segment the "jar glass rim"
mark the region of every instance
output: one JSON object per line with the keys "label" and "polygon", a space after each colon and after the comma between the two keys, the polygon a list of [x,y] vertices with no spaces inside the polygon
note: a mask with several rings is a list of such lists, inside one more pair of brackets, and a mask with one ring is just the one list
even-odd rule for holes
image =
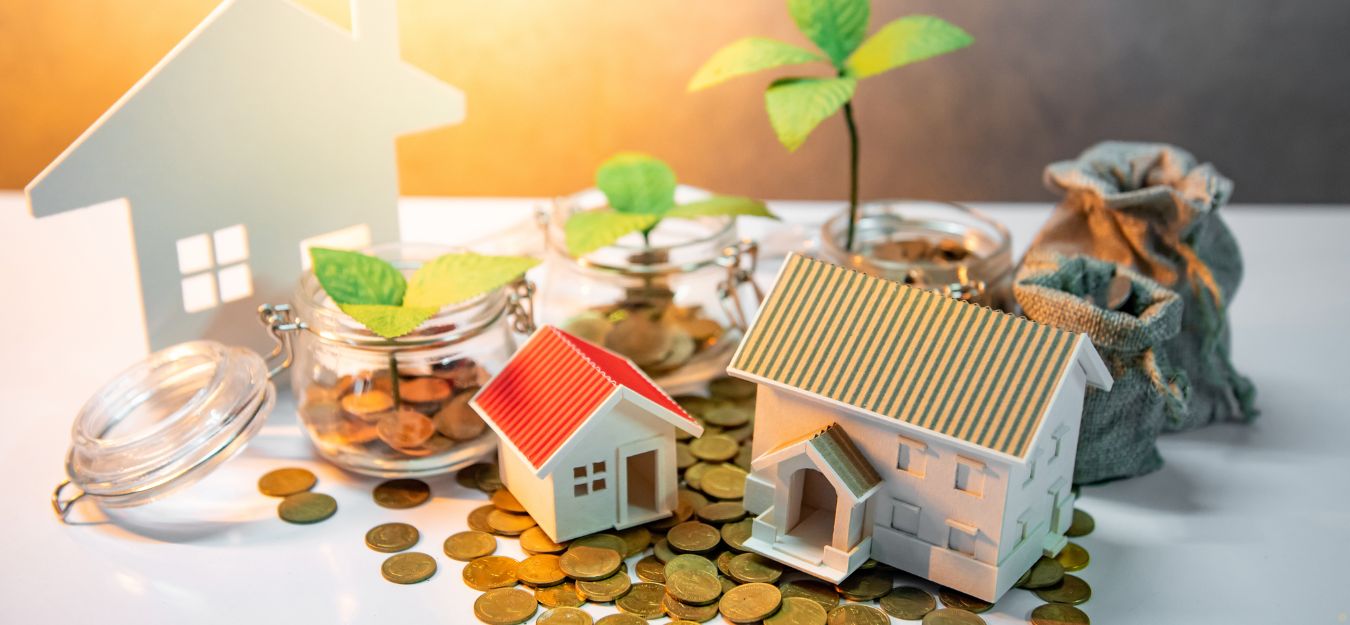
{"label": "jar glass rim", "polygon": [[[987,253],[975,255],[974,265],[997,262],[1000,257],[1011,255],[1011,235],[1007,227],[982,211],[963,204],[937,200],[892,199],[867,202],[859,206],[860,217],[894,214],[903,220],[907,220],[905,215],[899,211],[905,206],[918,207],[936,207],[970,217],[972,222],[959,225],[966,227],[977,225],[986,230],[995,247]],[[821,226],[822,245],[827,253],[838,258],[857,257],[859,253],[846,251],[842,243],[848,220],[848,211],[844,210],[830,218]],[[900,272],[908,268],[933,269],[943,269],[948,266],[929,260],[898,261],[872,257],[867,257],[866,262],[886,271]],[[914,219],[915,224],[936,224],[937,220],[929,218]]]}

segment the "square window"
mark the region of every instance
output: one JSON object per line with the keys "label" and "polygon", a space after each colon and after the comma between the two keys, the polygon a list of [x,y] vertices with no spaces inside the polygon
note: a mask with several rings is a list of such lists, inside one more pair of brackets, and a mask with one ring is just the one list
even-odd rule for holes
{"label": "square window", "polygon": [[184,309],[186,313],[195,313],[215,307],[217,303],[217,294],[214,274],[208,272],[182,279],[181,285]]}
{"label": "square window", "polygon": [[1028,474],[1023,486],[1024,488],[1032,483],[1035,479],[1039,456],[1035,451],[1028,456]]}
{"label": "square window", "polygon": [[579,497],[584,496],[588,494],[588,488],[585,482],[574,485],[574,496]]}
{"label": "square window", "polygon": [[603,478],[601,478],[596,480],[592,483],[591,488],[592,492],[597,492],[605,490],[606,486],[606,480]]}
{"label": "square window", "polygon": [[587,470],[585,466],[574,467],[573,473],[574,479],[583,479],[587,477]]}
{"label": "square window", "polygon": [[958,456],[955,479],[955,488],[963,492],[976,496],[982,496],[984,482],[984,468],[982,463],[964,458]]}
{"label": "square window", "polygon": [[221,302],[231,302],[249,297],[253,294],[253,284],[249,267],[246,262],[221,269],[217,274]]}
{"label": "square window", "polygon": [[177,240],[176,244],[179,269],[181,274],[191,274],[212,268],[212,254],[210,238],[205,233]]}
{"label": "square window", "polygon": [[300,242],[301,268],[308,269],[312,266],[309,251],[311,247],[318,247],[338,249],[362,249],[370,246],[372,242],[370,227],[366,224],[359,224],[330,232],[317,235],[304,240]]}
{"label": "square window", "polygon": [[600,474],[606,472],[606,464],[603,460],[599,462],[594,462],[592,465],[592,470],[593,474]]}
{"label": "square window", "polygon": [[1030,522],[1031,514],[1031,510],[1029,509],[1023,512],[1017,520],[1018,528],[1018,542],[1020,543],[1028,538],[1031,527]]}
{"label": "square window", "polygon": [[1052,461],[1058,458],[1062,455],[1064,443],[1064,439],[1067,435],[1069,428],[1067,425],[1061,425],[1052,433],[1052,451],[1050,459]]}
{"label": "square window", "polygon": [[954,551],[974,557],[976,549],[976,540],[978,533],[977,528],[959,522],[948,520],[949,527],[948,548]]}
{"label": "square window", "polygon": [[240,224],[215,231],[213,236],[216,265],[225,265],[243,261],[249,259],[249,250],[246,230],[244,225]]}
{"label": "square window", "polygon": [[926,444],[920,441],[903,436],[899,436],[896,467],[901,470],[920,477],[924,475],[926,456]]}
{"label": "square window", "polygon": [[891,523],[891,527],[897,530],[911,534],[917,534],[921,512],[921,507],[896,499],[898,500],[893,500],[893,510]]}

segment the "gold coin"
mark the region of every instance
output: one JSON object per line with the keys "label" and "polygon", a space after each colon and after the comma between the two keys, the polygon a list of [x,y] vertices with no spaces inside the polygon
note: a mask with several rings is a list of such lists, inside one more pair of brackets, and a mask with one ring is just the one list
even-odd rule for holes
{"label": "gold coin", "polygon": [[974,613],[964,609],[947,607],[934,610],[923,617],[922,625],[985,625],[985,621],[981,617]]}
{"label": "gold coin", "polygon": [[627,315],[615,323],[605,337],[604,346],[628,358],[640,367],[649,367],[662,361],[671,350],[675,338],[673,333],[646,314],[637,313]]}
{"label": "gold coin", "polygon": [[308,492],[300,492],[286,497],[278,504],[278,515],[282,520],[296,524],[312,524],[328,519],[336,512],[337,506],[335,499],[327,494]]}
{"label": "gold coin", "polygon": [[1048,603],[1037,607],[1031,612],[1029,620],[1031,625],[1090,625],[1090,620],[1087,614],[1080,609],[1070,605],[1055,603]]}
{"label": "gold coin", "polygon": [[605,533],[597,533],[577,538],[571,542],[571,546],[583,546],[598,547],[612,550],[625,557],[628,552],[628,544],[620,537],[613,534]]}
{"label": "gold coin", "polygon": [[938,596],[944,606],[962,609],[974,613],[981,613],[990,609],[994,604],[946,587],[939,588]]}
{"label": "gold coin", "polygon": [[308,491],[315,486],[317,479],[313,473],[303,468],[282,468],[268,472],[258,480],[258,489],[262,494],[274,497],[284,497],[302,492]]}
{"label": "gold coin", "polygon": [[719,499],[728,500],[732,499],[739,500],[744,497],[745,486],[747,475],[745,471],[733,465],[723,465],[709,470],[702,477],[700,484],[702,490],[706,493]]}
{"label": "gold coin", "polygon": [[732,578],[741,583],[775,583],[783,573],[783,567],[774,561],[755,553],[743,553],[732,558],[727,566],[728,572]]}
{"label": "gold coin", "polygon": [[697,350],[697,343],[688,333],[676,326],[668,330],[671,335],[671,344],[670,351],[659,361],[649,366],[648,369],[654,372],[668,372],[679,368],[689,361]]}
{"label": "gold coin", "polygon": [[750,538],[753,524],[753,520],[748,518],[737,522],[723,525],[721,529],[721,536],[727,545],[739,551],[747,551],[744,542]]}
{"label": "gold coin", "polygon": [[781,603],[781,593],[777,588],[769,584],[759,583],[752,583],[735,587],[724,594],[719,603],[719,610],[726,619],[734,623],[752,623],[768,617],[778,610]]}
{"label": "gold coin", "polygon": [[784,597],[778,611],[771,616],[763,620],[763,625],[825,625],[827,621],[827,612],[821,605],[810,599],[799,597]]}
{"label": "gold coin", "polygon": [[713,524],[721,525],[727,523],[737,521],[745,517],[747,513],[741,501],[722,501],[701,507],[696,512],[696,516],[701,520]]}
{"label": "gold coin", "polygon": [[578,592],[574,582],[568,580],[557,585],[534,589],[535,597],[540,604],[547,608],[572,607],[579,607],[586,602]]}
{"label": "gold coin", "polygon": [[626,545],[625,557],[631,557],[644,552],[651,543],[652,538],[651,533],[648,529],[642,526],[638,526],[619,531],[619,536]]}
{"label": "gold coin", "polygon": [[447,381],[432,377],[420,377],[401,381],[399,387],[401,400],[408,403],[415,404],[439,403],[449,398],[451,393],[451,386]]}
{"label": "gold coin", "polygon": [[605,578],[597,580],[580,580],[576,582],[576,591],[579,596],[589,601],[600,603],[606,603],[614,601],[629,591],[632,583],[626,571],[620,570]]}
{"label": "gold coin", "polygon": [[426,553],[413,552],[395,554],[386,559],[382,565],[381,570],[382,575],[389,581],[401,584],[410,584],[422,582],[431,577],[437,571],[436,560]]}
{"label": "gold coin", "polygon": [[487,533],[475,530],[468,530],[451,535],[444,541],[443,548],[444,553],[453,560],[468,562],[494,553],[497,545],[494,537]]}
{"label": "gold coin", "polygon": [[503,488],[492,493],[490,500],[495,507],[506,512],[519,513],[527,513],[527,511],[523,506],[508,490]]}
{"label": "gold coin", "polygon": [[693,570],[679,570],[668,577],[665,585],[666,591],[683,603],[694,605],[706,605],[714,602],[721,596],[721,585],[716,574],[711,574],[705,571]]}
{"label": "gold coin", "polygon": [[476,479],[479,489],[484,492],[491,493],[504,487],[500,477],[499,466],[495,463],[485,463],[476,474]]}
{"label": "gold coin", "polygon": [[692,570],[704,572],[715,576],[719,572],[713,562],[702,556],[691,554],[680,554],[665,563],[664,570],[664,575],[668,578],[678,571]]}
{"label": "gold coin", "polygon": [[675,447],[676,453],[676,466],[677,470],[682,471],[694,465],[698,461],[690,452],[688,444],[682,442],[678,442]]}
{"label": "gold coin", "polygon": [[827,614],[827,625],[890,625],[890,619],[885,613],[878,609],[870,606],[855,603],[839,605]]}
{"label": "gold coin", "polygon": [[632,585],[629,591],[615,601],[616,607],[622,612],[648,619],[655,619],[665,615],[661,602],[666,592],[664,585],[647,582],[640,582]]}
{"label": "gold coin", "polygon": [[404,509],[414,507],[426,502],[430,497],[430,487],[424,482],[414,479],[403,478],[386,481],[376,486],[373,492],[374,501],[382,507],[394,509]]}
{"label": "gold coin", "polygon": [[463,468],[456,472],[455,479],[458,484],[466,489],[475,490],[479,490],[477,482],[477,473],[488,463],[475,463]]}
{"label": "gold coin", "polygon": [[525,531],[537,525],[533,518],[527,514],[510,513],[494,507],[487,515],[486,522],[493,533],[504,536],[519,536]]}
{"label": "gold coin", "polygon": [[619,552],[612,549],[582,545],[578,545],[574,543],[560,558],[560,567],[566,575],[577,580],[597,580],[606,578],[618,571],[622,563],[622,558]]}
{"label": "gold coin", "polygon": [[936,599],[929,593],[923,589],[912,586],[900,586],[891,590],[879,600],[879,605],[884,612],[898,619],[907,620],[919,620],[936,608]]}
{"label": "gold coin", "polygon": [[518,565],[516,560],[503,556],[485,556],[471,561],[465,565],[462,571],[462,577],[466,585],[476,590],[483,591],[514,586],[518,580],[516,573]]}
{"label": "gold coin", "polygon": [[376,415],[380,415],[395,408],[392,397],[388,393],[378,390],[368,390],[364,392],[354,392],[343,397],[340,401],[342,409],[349,414],[372,421]]}
{"label": "gold coin", "polygon": [[536,621],[536,625],[593,625],[593,620],[590,614],[576,607],[561,606],[549,609],[542,613]]}
{"label": "gold coin", "polygon": [[666,539],[673,550],[685,552],[696,552],[700,553],[710,551],[720,543],[721,537],[719,530],[712,526],[696,521],[688,521],[675,526],[666,534]]}
{"label": "gold coin", "polygon": [[[721,465],[721,463],[711,463],[699,461],[685,471],[683,475],[685,481],[689,488],[700,488],[702,476],[710,470]],[[704,505],[706,505],[707,501],[705,496]],[[704,434],[707,435],[706,429]]]}
{"label": "gold coin", "polygon": [[1043,588],[1057,584],[1062,580],[1065,570],[1058,560],[1051,558],[1041,557],[1015,586],[1020,588],[1031,589]]}
{"label": "gold coin", "polygon": [[636,563],[635,570],[637,577],[643,581],[658,583],[665,583],[665,565],[655,555],[648,555],[641,559]]}
{"label": "gold coin", "polygon": [[889,571],[874,568],[869,570],[861,570],[854,573],[840,583],[837,588],[840,594],[851,601],[869,601],[878,599],[890,592],[893,585],[893,577]]}
{"label": "gold coin", "polygon": [[816,579],[800,579],[786,582],[779,587],[783,598],[796,597],[812,600],[821,606],[827,613],[840,604],[840,599],[834,585]]}
{"label": "gold coin", "polygon": [[1091,589],[1087,582],[1076,576],[1066,574],[1060,583],[1049,587],[1035,590],[1036,595],[1046,602],[1074,605],[1080,604],[1089,600],[1091,596]]}
{"label": "gold coin", "polygon": [[640,617],[629,614],[620,613],[604,616],[598,620],[594,625],[647,625],[646,620]]}
{"label": "gold coin", "polygon": [[538,605],[533,595],[526,591],[514,588],[498,588],[486,592],[475,600],[473,611],[478,619],[490,625],[517,625],[530,619],[535,613]]}
{"label": "gold coin", "polygon": [[1080,509],[1074,507],[1071,525],[1066,532],[1066,536],[1071,537],[1080,537],[1090,534],[1095,528],[1095,521],[1091,515]]}
{"label": "gold coin", "polygon": [[750,421],[752,413],[746,409],[735,404],[721,404],[705,412],[702,416],[707,423],[724,428],[734,428],[744,425]]}
{"label": "gold coin", "polygon": [[663,562],[668,562],[677,555],[669,546],[667,539],[663,537],[653,542],[653,555]]}
{"label": "gold coin", "polygon": [[703,413],[722,404],[712,398],[696,395],[686,394],[672,397],[675,402],[689,414],[696,417],[701,417]]}
{"label": "gold coin", "polygon": [[562,553],[566,548],[567,544],[554,542],[541,528],[536,526],[528,529],[521,533],[519,537],[521,548],[529,552],[536,553]]}
{"label": "gold coin", "polygon": [[403,551],[415,545],[420,540],[420,533],[415,527],[406,523],[385,523],[370,529],[365,536],[366,545],[371,549],[379,552],[392,553]]}
{"label": "gold coin", "polygon": [[755,383],[742,379],[725,376],[713,379],[708,385],[710,394],[715,398],[728,399],[748,399],[756,396],[757,387]]}
{"label": "gold coin", "polygon": [[680,622],[690,622],[701,623],[709,620],[718,615],[718,606],[716,602],[704,605],[694,605],[685,603],[677,599],[667,592],[662,599],[661,607],[672,620],[672,624]]}
{"label": "gold coin", "polygon": [[465,441],[473,439],[482,434],[487,428],[486,424],[481,417],[469,404],[474,394],[468,393],[457,394],[447,402],[434,414],[433,421],[435,429],[445,436],[458,441]]}
{"label": "gold coin", "polygon": [[731,550],[726,550],[719,554],[714,560],[714,562],[719,572],[724,576],[731,577],[729,570],[729,566],[730,562],[735,556],[739,554]]}
{"label": "gold coin", "polygon": [[381,440],[396,449],[401,449],[415,448],[428,441],[435,432],[435,428],[431,419],[419,412],[405,408],[401,408],[382,416],[377,423],[377,432]]}
{"label": "gold coin", "polygon": [[467,523],[471,529],[487,533],[491,533],[492,529],[487,523],[487,516],[497,508],[488,504],[474,509],[468,516]]}
{"label": "gold coin", "polygon": [[1076,543],[1072,542],[1068,542],[1055,559],[1063,568],[1067,572],[1075,572],[1087,568],[1090,558],[1088,551]]}
{"label": "gold coin", "polygon": [[689,445],[690,451],[695,457],[708,462],[724,462],[733,459],[739,449],[739,443],[731,437],[721,434],[706,435],[707,434],[691,441]]}
{"label": "gold coin", "polygon": [[536,554],[528,557],[521,561],[517,569],[517,576],[520,581],[526,584],[537,587],[548,586],[558,584],[565,580],[566,576],[559,567],[559,556],[550,554]]}

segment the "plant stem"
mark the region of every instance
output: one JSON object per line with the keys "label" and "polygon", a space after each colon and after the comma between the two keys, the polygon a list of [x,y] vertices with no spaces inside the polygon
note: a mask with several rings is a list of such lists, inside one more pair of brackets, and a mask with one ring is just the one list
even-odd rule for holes
{"label": "plant stem", "polygon": [[849,253],[853,253],[856,223],[858,219],[859,162],[860,158],[859,138],[850,100],[843,105],[843,114],[848,130],[850,145],[850,162],[849,215],[845,250]]}
{"label": "plant stem", "polygon": [[389,354],[389,366],[391,378],[391,395],[396,409],[401,403],[400,399],[398,363],[395,352],[391,351]]}

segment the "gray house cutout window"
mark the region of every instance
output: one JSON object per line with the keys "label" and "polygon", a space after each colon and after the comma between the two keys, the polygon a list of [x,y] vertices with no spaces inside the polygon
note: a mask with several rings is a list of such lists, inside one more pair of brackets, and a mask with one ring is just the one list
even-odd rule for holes
{"label": "gray house cutout window", "polygon": [[178,267],[181,275],[181,289],[184,311],[188,313],[200,312],[227,303],[250,297],[253,293],[253,280],[248,262],[249,250],[247,229],[242,223],[208,233],[204,233],[180,239],[176,242]]}

